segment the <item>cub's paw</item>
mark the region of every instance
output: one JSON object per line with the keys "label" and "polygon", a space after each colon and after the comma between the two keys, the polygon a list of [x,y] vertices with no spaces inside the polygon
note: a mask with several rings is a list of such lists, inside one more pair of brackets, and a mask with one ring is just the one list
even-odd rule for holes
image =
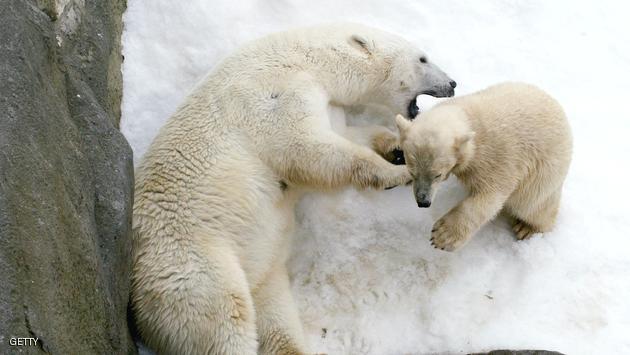
{"label": "cub's paw", "polygon": [[445,218],[441,218],[434,224],[432,229],[431,244],[437,249],[448,251],[453,251],[457,249],[467,242],[469,238],[469,236],[462,232],[461,228],[457,228],[457,225],[453,223],[449,223]]}
{"label": "cub's paw", "polygon": [[517,220],[512,227],[517,239],[520,240],[524,240],[528,239],[534,234],[538,232],[535,228],[525,222],[521,221],[522,220]]}

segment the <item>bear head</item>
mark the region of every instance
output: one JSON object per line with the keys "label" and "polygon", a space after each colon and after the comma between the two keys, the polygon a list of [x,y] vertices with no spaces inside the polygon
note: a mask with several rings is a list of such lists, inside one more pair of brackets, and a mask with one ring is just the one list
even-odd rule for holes
{"label": "bear head", "polygon": [[384,74],[383,80],[376,93],[370,96],[374,103],[382,104],[390,108],[393,113],[405,113],[409,119],[413,119],[420,112],[417,103],[417,96],[425,94],[436,97],[450,97],[454,95],[454,90],[457,84],[438,66],[430,60],[426,53],[416,47],[411,43],[396,36],[387,39],[381,35],[367,33],[351,35],[350,41],[351,45],[365,53],[377,66]]}
{"label": "bear head", "polygon": [[474,141],[475,133],[470,128],[465,112],[460,107],[440,105],[430,110],[421,114],[413,122],[400,115],[396,115],[396,123],[400,132],[401,146],[407,166],[413,179],[413,190],[416,201],[419,207],[429,207],[440,183],[447,179],[452,172],[462,171],[472,158],[475,148]]}

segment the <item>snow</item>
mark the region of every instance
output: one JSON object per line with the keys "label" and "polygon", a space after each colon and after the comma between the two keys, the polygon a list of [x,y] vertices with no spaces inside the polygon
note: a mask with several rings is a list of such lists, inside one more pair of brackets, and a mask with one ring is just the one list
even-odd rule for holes
{"label": "snow", "polygon": [[[409,187],[380,192],[360,192],[350,189],[338,193],[306,196],[299,205],[294,255],[290,263],[294,292],[312,351],[339,354],[461,353],[499,348],[541,348],[573,354],[630,354],[630,221],[627,217],[630,194],[630,138],[630,55],[630,26],[627,21],[628,5],[622,1],[518,1],[497,0],[463,1],[365,0],[285,1],[277,0],[209,1],[130,0],[124,19],[124,88],[122,129],[134,149],[136,163],[160,127],[203,74],[245,41],[282,29],[339,20],[355,21],[396,32],[413,41],[458,82],[458,96],[506,79],[531,82],[547,90],[563,104],[571,122],[575,139],[574,160],[566,182],[558,224],[553,232],[517,243],[504,220],[490,222],[463,248],[453,254],[433,249],[428,242],[431,224],[467,194],[453,178],[439,192],[431,209],[417,209]],[[436,100],[422,99],[425,109]]]}

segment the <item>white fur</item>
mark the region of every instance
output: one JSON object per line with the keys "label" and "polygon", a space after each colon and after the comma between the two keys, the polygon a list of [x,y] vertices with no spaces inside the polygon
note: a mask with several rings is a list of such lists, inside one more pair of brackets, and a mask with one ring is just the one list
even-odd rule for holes
{"label": "white fur", "polygon": [[518,239],[529,238],[533,233],[549,231],[555,223],[563,184],[570,164],[572,151],[572,138],[569,125],[561,106],[543,91],[531,85],[519,83],[502,83],[473,94],[445,101],[410,122],[399,116],[395,118],[401,134],[401,143],[409,169],[414,179],[414,193],[420,207],[427,207],[440,183],[452,172],[469,188],[470,195],[434,224],[431,239],[434,246],[440,249],[451,251],[466,243],[479,228],[503,210],[513,221],[513,229]]}
{"label": "white fur", "polygon": [[[217,66],[186,100],[158,134],[137,170],[134,212],[134,265],[132,279],[132,302],[138,327],[146,343],[161,354],[256,354],[298,354],[306,351],[299,319],[291,296],[285,264],[289,247],[294,204],[303,189],[330,189],[350,185],[360,188],[384,188],[409,182],[410,176],[405,166],[394,166],[370,149],[352,142],[333,132],[328,114],[331,106],[344,107],[369,104],[381,105],[392,112],[403,112],[420,91],[447,86],[450,79],[434,65],[419,63],[423,53],[399,37],[363,26],[346,24],[298,30],[272,35],[247,45]],[[388,146],[390,139],[378,137],[379,146]]]}

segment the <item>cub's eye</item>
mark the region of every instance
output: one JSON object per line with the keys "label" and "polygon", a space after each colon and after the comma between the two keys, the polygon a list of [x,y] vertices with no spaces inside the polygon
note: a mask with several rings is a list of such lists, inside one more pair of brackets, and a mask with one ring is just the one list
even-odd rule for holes
{"label": "cub's eye", "polygon": [[437,179],[441,177],[442,175],[443,174],[439,174],[435,176],[434,179]]}
{"label": "cub's eye", "polygon": [[419,59],[421,63],[427,63],[427,58],[425,56],[421,56],[423,57],[419,57],[421,58]]}

